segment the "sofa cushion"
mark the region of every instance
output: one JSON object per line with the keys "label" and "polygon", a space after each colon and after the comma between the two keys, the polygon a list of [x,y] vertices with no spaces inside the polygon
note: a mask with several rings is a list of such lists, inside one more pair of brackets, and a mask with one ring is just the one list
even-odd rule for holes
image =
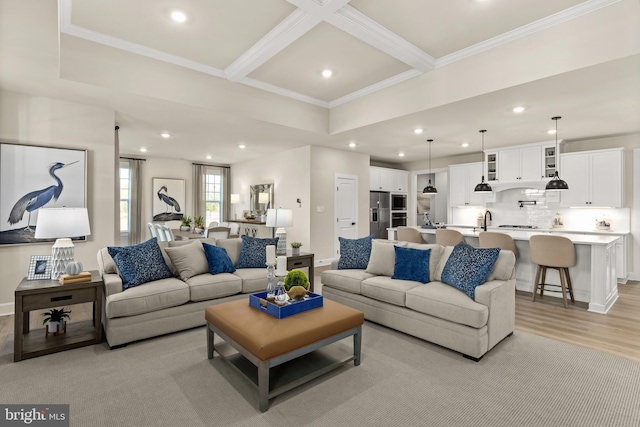
{"label": "sofa cushion", "polygon": [[199,240],[193,240],[188,244],[177,247],[167,247],[165,250],[171,260],[171,262],[177,271],[180,278],[185,281],[196,275],[209,272],[209,268],[202,244]]}
{"label": "sofa cushion", "polygon": [[424,250],[409,248],[404,248],[395,246],[395,264],[392,279],[417,281],[424,284],[430,282],[429,266],[429,262],[431,251],[430,249]]}
{"label": "sofa cushion", "polygon": [[173,274],[165,262],[162,252],[155,238],[153,238],[137,245],[122,247],[107,247],[109,255],[113,258],[123,282],[123,290],[157,280],[173,277]]}
{"label": "sofa cushion", "polygon": [[409,243],[407,246],[408,248],[424,250],[431,250],[429,261],[429,270],[430,274],[429,281],[440,280],[440,277],[436,278],[436,274],[438,267],[439,262],[441,258],[445,248],[438,244],[427,244]]}
{"label": "sofa cushion", "polygon": [[511,251],[505,250],[501,250],[497,260],[491,273],[487,279],[487,281],[496,280],[508,280],[514,277],[515,269],[515,254]]}
{"label": "sofa cushion", "polygon": [[440,259],[437,264],[435,278],[431,281],[441,281],[441,276],[447,261],[451,254],[453,250],[454,246],[442,247],[442,251]]}
{"label": "sofa cushion", "polygon": [[482,304],[477,303],[462,292],[448,285],[441,282],[432,282],[426,285],[414,287],[406,292],[406,307],[416,311],[456,323],[465,325],[476,328],[480,328],[487,324],[489,312],[488,307]]}
{"label": "sofa cushion", "polygon": [[242,293],[249,293],[265,291],[267,287],[267,270],[264,268],[254,268],[236,269],[234,274],[242,279]]}
{"label": "sofa cushion", "polygon": [[237,268],[265,268],[266,264],[266,246],[271,245],[277,246],[278,238],[258,238],[245,235],[241,236],[242,244],[237,264],[234,266]]}
{"label": "sofa cushion", "polygon": [[391,277],[394,273],[395,257],[394,246],[402,247],[406,247],[407,242],[396,242],[379,239],[374,239],[372,242],[371,254],[365,272],[376,275],[382,275]]}
{"label": "sofa cushion", "polygon": [[475,296],[475,288],[485,282],[492,270],[500,252],[500,248],[475,248],[463,242],[456,245],[448,259],[442,273],[442,282],[450,285],[462,291],[473,299]]}
{"label": "sofa cushion", "polygon": [[241,251],[242,242],[241,238],[233,238],[229,239],[218,239],[215,241],[215,245],[225,249],[234,266],[237,264],[239,257],[240,249]]}
{"label": "sofa cushion", "polygon": [[347,239],[339,236],[340,250],[340,256],[338,266],[338,270],[347,269],[366,269],[368,265],[371,252],[372,242],[374,236],[373,234],[366,237],[358,239]]}
{"label": "sofa cushion", "polygon": [[195,302],[225,297],[230,295],[234,295],[240,293],[242,288],[242,280],[233,274],[227,273],[222,273],[214,275],[208,273],[194,276],[186,281],[190,292],[190,300]]}
{"label": "sofa cushion", "polygon": [[167,242],[168,247],[170,248],[179,247],[191,244],[195,241],[202,243],[207,243],[212,245],[216,245],[217,240],[213,238],[204,238],[202,239],[191,239],[177,240],[173,240],[169,242]]}
{"label": "sofa cushion", "polygon": [[406,291],[417,286],[422,286],[419,282],[404,280],[395,280],[390,277],[384,276],[377,276],[364,280],[362,283],[362,295],[392,304],[405,307],[405,297]]}
{"label": "sofa cushion", "polygon": [[374,277],[374,275],[366,272],[366,271],[358,269],[351,270],[329,270],[321,272],[321,284],[355,294],[361,294],[361,282],[369,278]]}
{"label": "sofa cushion", "polygon": [[204,252],[208,263],[208,270],[210,274],[214,275],[222,273],[232,273],[236,271],[234,266],[225,249],[207,243],[203,243]]}
{"label": "sofa cushion", "polygon": [[138,286],[130,288],[122,292],[107,296],[105,304],[106,316],[110,318],[130,316],[141,314],[175,306],[181,305],[189,301],[190,293],[187,284],[176,278],[172,277],[142,284]]}
{"label": "sofa cushion", "polygon": [[101,266],[103,273],[112,274],[118,274],[117,267],[113,259],[109,254],[108,249],[109,248],[105,247],[100,249],[98,253],[99,263]]}

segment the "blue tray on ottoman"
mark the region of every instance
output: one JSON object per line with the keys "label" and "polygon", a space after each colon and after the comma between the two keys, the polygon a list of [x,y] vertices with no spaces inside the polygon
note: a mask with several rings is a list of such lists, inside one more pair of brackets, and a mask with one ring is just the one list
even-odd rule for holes
{"label": "blue tray on ottoman", "polygon": [[289,300],[286,305],[280,306],[270,302],[264,307],[259,303],[261,299],[266,301],[267,296],[267,292],[259,292],[261,293],[249,294],[249,304],[250,306],[267,313],[279,319],[285,318],[302,312],[321,307],[323,306],[323,299],[322,295],[310,292],[308,294],[308,298],[301,301],[297,301]]}

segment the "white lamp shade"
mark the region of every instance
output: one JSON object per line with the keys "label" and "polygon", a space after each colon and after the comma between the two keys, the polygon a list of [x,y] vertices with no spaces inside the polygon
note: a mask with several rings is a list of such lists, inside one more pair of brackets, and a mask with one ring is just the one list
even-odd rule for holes
{"label": "white lamp shade", "polygon": [[291,227],[293,224],[292,215],[292,210],[288,209],[268,209],[267,212],[266,227]]}
{"label": "white lamp shade", "polygon": [[88,212],[86,208],[52,208],[44,209],[38,209],[38,216],[36,225],[35,238],[45,239],[78,237],[90,235],[90,228],[88,216]]}
{"label": "white lamp shade", "polygon": [[235,204],[239,203],[240,199],[240,198],[239,194],[231,194],[230,197],[230,202],[231,204]]}
{"label": "white lamp shade", "polygon": [[259,193],[259,200],[258,200],[260,204],[265,204],[269,202],[269,193]]}

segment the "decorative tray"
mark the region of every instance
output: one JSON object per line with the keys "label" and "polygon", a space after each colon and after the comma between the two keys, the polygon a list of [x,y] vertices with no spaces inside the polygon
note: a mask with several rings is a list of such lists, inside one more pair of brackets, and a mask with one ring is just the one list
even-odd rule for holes
{"label": "decorative tray", "polygon": [[[310,292],[309,292],[304,300],[298,301],[288,300],[286,304],[282,306],[266,301],[267,292],[261,292],[249,295],[249,305],[259,310],[269,314],[279,319],[285,318],[302,312],[321,307],[323,306],[323,299],[322,295]],[[266,307],[261,304],[261,299],[266,303]]]}

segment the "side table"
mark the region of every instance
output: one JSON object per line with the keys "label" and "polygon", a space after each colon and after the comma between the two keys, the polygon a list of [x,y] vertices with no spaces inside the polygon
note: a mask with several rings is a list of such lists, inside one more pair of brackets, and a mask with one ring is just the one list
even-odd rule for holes
{"label": "side table", "polygon": [[[92,275],[91,281],[63,285],[54,280],[31,280],[23,279],[15,291],[14,346],[14,362],[29,358],[35,357],[102,342],[102,316],[103,282],[98,271],[91,271]],[[29,318],[30,311],[84,303],[93,301],[93,320],[67,323],[67,333],[60,335],[46,337],[43,329],[37,333],[29,333],[30,329]]]}
{"label": "side table", "polygon": [[304,268],[308,268],[308,272],[310,288],[309,291],[314,293],[314,254],[312,253],[301,252],[299,255],[291,255],[291,251],[288,251],[287,256],[287,270],[297,269]]}

